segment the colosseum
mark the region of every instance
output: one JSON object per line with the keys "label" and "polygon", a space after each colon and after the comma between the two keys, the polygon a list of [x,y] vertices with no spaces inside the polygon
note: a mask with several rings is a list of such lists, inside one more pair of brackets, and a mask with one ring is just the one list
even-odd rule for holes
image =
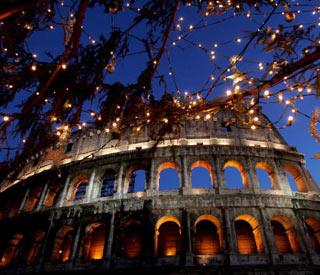
{"label": "colosseum", "polygon": [[[2,182],[0,197],[0,274],[31,274],[36,273],[59,274],[87,274],[92,273],[126,274],[130,272],[148,274],[320,274],[320,189],[306,169],[303,154],[287,144],[274,127],[259,127],[254,131],[239,125],[231,113],[219,113],[214,117],[203,120],[185,120],[179,136],[163,138],[155,147],[155,141],[149,139],[148,126],[138,133],[129,132],[119,138],[118,134],[89,128],[73,133],[64,144],[29,158],[16,181]],[[263,187],[257,174],[257,170],[264,170],[270,183],[269,188]],[[236,185],[226,174],[229,169],[236,169],[239,174]],[[292,175],[298,192],[291,190],[287,174]],[[268,118],[260,113],[259,122],[261,126],[269,124]],[[195,178],[196,171],[204,171],[208,177]]]}

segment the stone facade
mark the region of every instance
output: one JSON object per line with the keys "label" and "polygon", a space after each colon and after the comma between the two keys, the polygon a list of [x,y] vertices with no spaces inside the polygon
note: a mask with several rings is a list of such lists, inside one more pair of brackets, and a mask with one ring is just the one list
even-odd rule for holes
{"label": "stone facade", "polygon": [[[186,121],[179,136],[165,138],[154,148],[155,142],[148,138],[147,128],[137,133],[129,132],[118,140],[112,132],[102,132],[91,128],[72,135],[63,149],[65,155],[58,172],[52,161],[42,153],[30,158],[16,181],[2,183],[0,198],[0,274],[61,273],[87,273],[93,270],[98,273],[126,273],[131,272],[167,274],[204,274],[208,273],[231,274],[315,274],[320,272],[320,190],[305,167],[304,156],[288,145],[273,127],[261,127],[254,131],[240,127],[229,114],[221,114],[207,121]],[[168,168],[174,168],[179,174],[179,187],[175,190],[159,190],[160,172]],[[196,167],[203,167],[209,171],[212,186],[208,188],[194,188],[191,180],[192,172]],[[234,167],[240,171],[243,187],[239,189],[228,188],[224,171],[228,167]],[[138,170],[145,170],[145,189],[136,193],[130,189],[132,175]],[[269,174],[272,190],[261,190],[255,168],[262,168]],[[299,192],[292,192],[285,171],[293,176]],[[260,114],[261,125],[268,125],[268,119]]]}

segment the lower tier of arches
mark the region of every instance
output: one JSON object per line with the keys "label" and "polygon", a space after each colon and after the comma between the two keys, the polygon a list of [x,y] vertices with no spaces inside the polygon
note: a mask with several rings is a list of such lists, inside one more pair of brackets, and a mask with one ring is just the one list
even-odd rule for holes
{"label": "lower tier of arches", "polygon": [[191,196],[182,198],[178,196],[150,199],[130,199],[79,205],[75,207],[54,208],[32,213],[23,213],[13,218],[2,221],[0,225],[0,274],[13,271],[19,273],[51,272],[61,270],[79,270],[112,269],[172,266],[179,268],[183,266],[194,266],[224,268],[239,266],[301,266],[320,267],[320,214],[318,201],[297,199],[291,197],[275,196],[255,197],[256,204],[250,201],[251,197],[246,194],[240,194],[232,198],[228,196]]}

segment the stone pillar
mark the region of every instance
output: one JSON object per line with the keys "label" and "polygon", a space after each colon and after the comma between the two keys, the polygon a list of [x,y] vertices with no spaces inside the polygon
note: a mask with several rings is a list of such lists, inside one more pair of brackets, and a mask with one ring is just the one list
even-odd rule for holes
{"label": "stone pillar", "polygon": [[181,189],[183,190],[183,194],[185,195],[189,194],[191,188],[192,188],[190,179],[189,174],[190,174],[188,170],[187,160],[186,156],[181,156],[181,181],[180,179],[181,185]]}
{"label": "stone pillar", "polygon": [[193,260],[192,245],[191,230],[192,230],[190,222],[190,212],[189,214],[186,210],[185,212],[185,217],[184,217],[186,221],[185,220],[186,225],[186,229],[184,229],[188,232],[185,232],[186,237],[187,237],[186,242],[186,244],[187,242],[185,251],[186,259],[186,266],[190,266],[193,265]]}
{"label": "stone pillar", "polygon": [[49,182],[47,182],[44,187],[42,192],[38,203],[36,209],[36,211],[39,211],[41,208],[47,195],[48,187],[49,189]]}
{"label": "stone pillar", "polygon": [[216,171],[215,169],[217,182],[214,184],[217,184],[217,187],[220,191],[220,189],[224,189],[228,188],[226,186],[225,176],[224,173],[223,164],[222,164],[220,159],[219,159],[215,156],[214,155],[214,160],[216,167]]}
{"label": "stone pillar", "polygon": [[19,249],[16,258],[14,259],[13,268],[12,267],[13,272],[10,274],[16,274],[16,270],[19,266],[21,262],[23,254],[26,248],[27,244],[27,236],[23,235],[23,237],[19,246]]}
{"label": "stone pillar", "polygon": [[42,268],[43,264],[45,261],[45,254],[48,253],[47,249],[48,249],[47,245],[49,240],[50,235],[51,236],[53,228],[54,228],[54,224],[53,220],[54,218],[54,214],[51,214],[49,227],[48,228],[46,232],[46,234],[43,240],[40,248],[39,257],[39,263],[37,266],[37,272],[39,272]]}
{"label": "stone pillar", "polygon": [[246,172],[247,172],[247,176],[248,188],[250,188],[254,190],[254,191],[257,190],[258,194],[260,189],[261,189],[259,181],[256,173],[256,169],[251,159],[247,159],[247,165],[244,167]]}
{"label": "stone pillar", "polygon": [[283,190],[284,194],[288,195],[292,195],[292,191],[289,184],[288,180],[285,173],[284,168],[282,164],[279,160],[275,160],[275,162],[274,169],[276,174],[276,178],[278,182],[278,184],[281,190]]}
{"label": "stone pillar", "polygon": [[297,223],[296,233],[301,247],[301,251],[307,253],[309,257],[308,258],[317,254],[314,250],[310,240],[306,225],[305,219],[306,219],[303,215],[297,202],[298,201],[293,200],[292,201],[296,215],[296,225]]}
{"label": "stone pillar", "polygon": [[216,194],[219,194],[219,190],[220,180],[218,178],[218,173],[217,166],[216,162],[217,162],[216,158],[214,156],[213,161],[210,162],[212,171],[212,180],[214,185],[213,189],[214,187]]}
{"label": "stone pillar", "polygon": [[229,258],[229,264],[233,265],[237,265],[238,263],[238,257],[237,240],[234,223],[234,219],[231,219],[231,213],[232,209],[228,208],[223,208],[223,213],[225,224],[226,238],[228,247],[226,250],[226,255],[228,252]]}
{"label": "stone pillar", "polygon": [[85,200],[86,202],[90,202],[93,197],[93,192],[95,181],[96,169],[95,167],[92,171],[89,181],[87,189],[87,195]]}
{"label": "stone pillar", "polygon": [[69,188],[69,186],[71,181],[71,177],[69,174],[67,178],[64,186],[63,189],[60,200],[57,204],[57,207],[61,207],[64,205],[66,198],[67,200],[67,195]]}
{"label": "stone pillar", "polygon": [[108,232],[108,236],[106,236],[106,244],[104,248],[103,258],[110,258],[111,256],[114,237],[114,225],[115,217],[115,213],[113,210],[110,222],[110,227]]}
{"label": "stone pillar", "polygon": [[70,252],[69,260],[73,262],[75,259],[76,258],[79,247],[80,240],[80,236],[82,225],[81,223],[77,228],[74,236],[73,241]]}
{"label": "stone pillar", "polygon": [[123,177],[124,163],[121,163],[120,166],[118,173],[117,182],[117,189],[115,195],[114,193],[114,197],[117,199],[121,199],[122,198],[123,190],[124,187],[123,186],[124,184],[122,179]]}
{"label": "stone pillar", "polygon": [[31,188],[28,188],[20,205],[20,207],[18,213],[21,213],[23,210],[25,206],[25,204],[28,198]]}
{"label": "stone pillar", "polygon": [[155,162],[153,158],[151,159],[151,163],[149,177],[148,182],[149,180],[149,188],[145,191],[147,192],[147,196],[152,196],[154,192],[156,189],[156,184],[157,179],[156,179]]}
{"label": "stone pillar", "polygon": [[[260,227],[262,236],[263,236],[265,240],[264,245],[265,243],[265,253],[274,254],[278,254],[278,253],[274,237],[273,230],[271,224],[271,219],[269,219],[267,214],[264,208],[260,207],[259,208],[259,214],[262,226]],[[271,262],[273,260],[272,256],[271,258]]]}

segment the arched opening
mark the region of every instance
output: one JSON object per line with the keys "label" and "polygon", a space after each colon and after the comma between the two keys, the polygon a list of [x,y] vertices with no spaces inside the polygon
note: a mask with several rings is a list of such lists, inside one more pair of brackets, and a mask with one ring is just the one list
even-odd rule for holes
{"label": "arched opening", "polygon": [[14,262],[18,254],[23,236],[22,234],[15,234],[8,244],[7,248],[4,253],[0,263],[0,267],[8,267],[14,264]]}
{"label": "arched opening", "polygon": [[285,229],[280,222],[275,221],[271,221],[271,223],[275,240],[278,252],[281,253],[293,253],[292,249],[291,248],[289,240]]}
{"label": "arched opening", "polygon": [[75,200],[80,200],[84,198],[85,196],[88,182],[87,181],[83,181],[81,182],[80,182],[76,190],[75,197],[74,201]]}
{"label": "arched opening", "polygon": [[[199,217],[198,217],[195,223],[195,237],[198,233],[198,224],[203,221],[209,222],[213,224],[214,226],[214,228],[210,227],[209,226],[210,230],[213,229],[214,238],[213,243],[214,241],[214,249],[213,254],[215,254],[222,253],[223,249],[223,241],[222,232],[219,220],[215,217],[211,215],[206,214]],[[218,243],[216,243],[216,237],[218,237]],[[196,246],[197,248],[197,236],[196,238]],[[201,229],[199,232],[201,233]],[[212,230],[211,233],[209,234],[212,234]],[[199,242],[200,240],[200,239],[198,240]]]}
{"label": "arched opening", "polygon": [[179,173],[179,168],[175,163],[171,162],[167,162],[162,164],[161,164],[158,169],[157,179],[158,185],[158,189],[161,190],[176,190],[180,188]]}
{"label": "arched opening", "polygon": [[144,169],[138,168],[133,168],[128,174],[128,193],[144,192],[146,187],[146,174]]}
{"label": "arched opening", "polygon": [[273,190],[271,182],[268,174],[265,170],[260,168],[256,168],[256,172],[259,184],[260,184],[260,188],[263,190]]}
{"label": "arched opening", "polygon": [[273,167],[269,164],[265,162],[258,162],[256,165],[256,170],[258,179],[260,186],[261,189],[269,190],[276,189],[276,190],[279,189],[276,181],[275,174]]}
{"label": "arched opening", "polygon": [[36,206],[38,202],[43,189],[43,188],[38,186],[38,187],[33,188],[29,193],[28,197],[25,203],[23,211],[26,212],[32,212]]}
{"label": "arched opening", "polygon": [[263,253],[264,249],[262,237],[258,222],[253,216],[246,214],[238,216],[235,220],[235,228],[237,239],[238,246],[238,250],[240,254],[246,254]]}
{"label": "arched opening", "polygon": [[87,259],[85,260],[93,259],[97,260],[98,259],[102,259],[105,244],[106,230],[105,224],[101,223],[96,223],[88,226],[86,230],[86,235],[84,238],[82,248],[82,258]]}
{"label": "arched opening", "polygon": [[17,192],[17,194],[18,195],[12,194],[16,196],[12,197],[12,205],[10,210],[9,211],[8,217],[10,218],[17,214],[19,210],[23,200],[25,193],[26,192]]}
{"label": "arched opening", "polygon": [[192,174],[191,180],[192,184],[192,188],[213,188],[214,186],[212,168],[210,164],[208,162],[204,161],[197,161],[191,166]]}
{"label": "arched opening", "polygon": [[196,226],[195,234],[196,244],[195,250],[197,255],[210,255],[219,254],[220,252],[220,245],[218,232],[217,228],[213,222],[207,220],[203,220],[199,222],[198,222]]}
{"label": "arched opening", "polygon": [[175,217],[171,216],[165,216],[158,220],[156,225],[155,236],[155,255],[162,256],[174,256],[180,254],[181,250],[181,226],[179,221]]}
{"label": "arched opening", "polygon": [[115,181],[116,177],[116,172],[112,169],[108,169],[105,174],[103,180],[101,188],[101,197],[112,196],[114,192]]}
{"label": "arched opening", "polygon": [[88,179],[87,175],[80,175],[74,179],[71,185],[71,189],[70,200],[80,200],[84,198],[86,194],[86,191],[88,183]]}
{"label": "arched opening", "polygon": [[271,223],[276,244],[278,252],[281,253],[300,253],[301,250],[296,232],[296,231],[292,223],[287,217],[278,215],[280,216],[275,216],[271,221]]}
{"label": "arched opening", "polygon": [[240,254],[250,254],[257,253],[257,249],[253,233],[250,224],[245,221],[241,220],[239,220],[235,222],[235,227],[237,239],[238,246],[238,250]]}
{"label": "arched opening", "polygon": [[158,242],[159,246],[158,253],[159,256],[172,256],[180,254],[181,248],[181,239],[179,227],[176,223],[170,221],[168,222],[163,223],[159,229],[159,238]]}
{"label": "arched opening", "polygon": [[74,228],[71,226],[63,226],[58,232],[55,240],[53,252],[51,257],[52,261],[59,262],[64,262],[68,260],[69,258],[72,243],[74,232]]}
{"label": "arched opening", "polygon": [[316,219],[312,218],[307,218],[306,221],[307,231],[313,248],[316,253],[320,253],[320,221]]}
{"label": "arched opening", "polygon": [[46,232],[42,230],[38,230],[34,235],[32,241],[27,247],[26,251],[25,251],[23,256],[23,260],[26,264],[31,265],[37,263],[39,260],[39,254],[43,239],[44,239]]}
{"label": "arched opening", "polygon": [[[288,165],[285,167],[285,171],[289,182],[290,188],[291,186],[292,191],[307,192],[308,190],[303,178],[299,171],[294,167],[290,165]],[[293,181],[292,179],[293,177]]]}
{"label": "arched opening", "polygon": [[242,164],[238,161],[230,160],[224,166],[224,171],[226,183],[227,188],[248,188],[247,182],[247,178],[245,170]]}
{"label": "arched opening", "polygon": [[137,221],[130,221],[126,227],[119,233],[118,238],[118,254],[122,256],[129,257],[131,258],[140,256],[141,250],[141,224]]}
{"label": "arched opening", "polygon": [[60,199],[62,194],[63,188],[62,184],[58,183],[54,184],[50,187],[44,203],[44,206],[48,207],[52,207],[57,205],[57,203]]}

